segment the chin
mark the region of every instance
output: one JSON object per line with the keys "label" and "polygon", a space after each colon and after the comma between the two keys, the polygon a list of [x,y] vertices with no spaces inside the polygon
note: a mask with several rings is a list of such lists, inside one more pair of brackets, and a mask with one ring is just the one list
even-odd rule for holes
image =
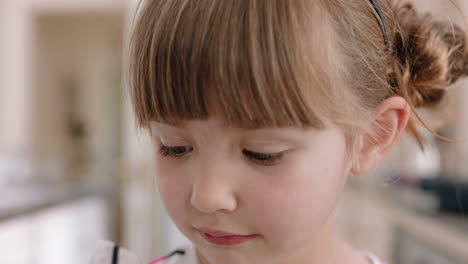
{"label": "chin", "polygon": [[255,256],[250,252],[248,253],[244,251],[242,247],[221,247],[201,245],[203,246],[201,248],[197,246],[197,248],[200,248],[199,253],[204,258],[210,263],[235,264],[260,264],[265,262],[260,261],[259,256],[255,255]]}

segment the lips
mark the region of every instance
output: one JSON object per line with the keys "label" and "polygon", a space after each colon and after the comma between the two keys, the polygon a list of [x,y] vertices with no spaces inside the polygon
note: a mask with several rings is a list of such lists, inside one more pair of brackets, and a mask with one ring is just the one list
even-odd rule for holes
{"label": "lips", "polygon": [[205,228],[198,228],[198,230],[202,232],[211,235],[209,236],[217,237],[234,236],[243,236],[239,234],[230,233],[222,231]]}
{"label": "lips", "polygon": [[200,228],[196,230],[201,234],[201,235],[204,239],[211,243],[218,245],[221,245],[228,246],[240,244],[252,239],[258,235],[243,235],[230,233],[222,231],[209,229],[205,228]]}

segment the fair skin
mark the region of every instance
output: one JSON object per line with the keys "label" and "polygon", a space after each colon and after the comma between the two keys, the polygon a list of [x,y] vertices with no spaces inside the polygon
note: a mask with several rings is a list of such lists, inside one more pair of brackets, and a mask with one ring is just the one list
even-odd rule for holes
{"label": "fair skin", "polygon": [[[393,145],[403,130],[408,120],[410,109],[402,97],[393,97],[384,101],[376,110],[376,122],[387,125],[387,131],[379,131],[379,141],[371,140],[368,135],[361,135],[361,143],[356,164],[346,158],[345,137],[341,129],[331,123],[323,130],[294,128],[270,128],[250,130],[223,125],[221,120],[213,117],[207,120],[192,120],[176,126],[156,122],[152,123],[153,139],[158,149],[161,143],[167,155],[157,154],[155,159],[159,192],[169,214],[181,232],[194,243],[200,264],[295,263],[337,263],[364,264],[368,262],[362,255],[338,238],[333,231],[333,212],[350,171],[356,174],[364,173],[376,165]],[[229,246],[214,245],[203,238],[196,228],[205,227],[242,235],[257,235],[252,239],[239,245]],[[259,153],[275,154],[270,156],[259,156]]]}

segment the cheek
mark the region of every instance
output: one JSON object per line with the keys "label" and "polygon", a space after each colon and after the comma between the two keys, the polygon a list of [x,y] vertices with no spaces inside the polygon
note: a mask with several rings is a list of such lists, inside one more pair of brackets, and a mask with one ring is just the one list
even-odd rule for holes
{"label": "cheek", "polygon": [[185,203],[190,192],[190,187],[187,181],[188,177],[186,176],[183,168],[174,164],[175,160],[167,159],[169,158],[157,157],[155,163],[155,167],[158,191],[162,201],[169,215],[176,224],[177,225],[186,218],[184,212],[187,212]]}
{"label": "cheek", "polygon": [[271,247],[280,250],[289,250],[297,247],[317,235],[329,217],[333,210],[341,190],[344,175],[339,163],[333,164],[332,160],[322,159],[316,163],[309,160],[296,163],[288,168],[283,168],[270,177],[280,179],[264,187],[264,191],[252,194],[251,201],[256,201],[254,212],[259,215],[257,223],[267,238],[272,243]]}

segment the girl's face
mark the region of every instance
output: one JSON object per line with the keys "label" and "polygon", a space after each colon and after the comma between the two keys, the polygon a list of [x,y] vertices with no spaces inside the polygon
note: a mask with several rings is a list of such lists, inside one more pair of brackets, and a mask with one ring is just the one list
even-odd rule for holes
{"label": "girl's face", "polygon": [[[350,164],[345,162],[346,150],[345,135],[336,126],[330,125],[324,130],[293,128],[271,128],[251,130],[226,126],[218,119],[188,121],[179,127],[153,122],[152,125],[154,142],[159,150],[156,156],[156,164],[158,187],[164,204],[169,214],[181,232],[195,244],[201,263],[222,263],[226,264],[259,263],[300,263],[290,261],[294,259],[298,260],[318,250],[327,251],[327,242],[331,235],[331,215],[350,169]],[[242,243],[231,245],[221,245],[211,242],[200,233],[200,229],[216,230],[251,237]],[[227,239],[219,238],[218,243],[236,243],[235,238]]]}

